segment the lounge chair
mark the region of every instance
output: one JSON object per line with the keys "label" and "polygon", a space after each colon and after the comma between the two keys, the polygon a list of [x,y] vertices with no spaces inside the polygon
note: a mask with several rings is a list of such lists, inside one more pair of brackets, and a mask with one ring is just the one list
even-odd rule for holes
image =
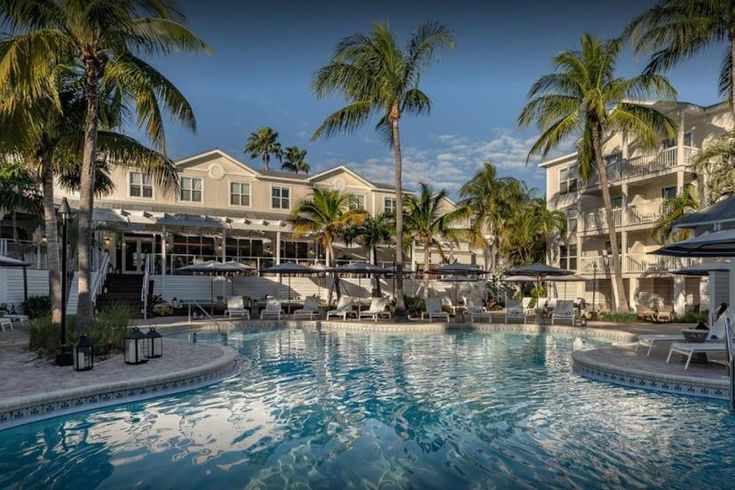
{"label": "lounge chair", "polygon": [[351,297],[347,296],[341,296],[338,303],[336,309],[328,311],[326,317],[328,321],[332,316],[336,317],[340,317],[344,320],[346,320],[348,314],[352,313],[353,309],[353,301]]}
{"label": "lounge chair", "polygon": [[250,320],[250,311],[244,307],[244,301],[242,296],[235,296],[227,298],[227,308],[226,313],[229,318],[236,316],[244,317]]}
{"label": "lounge chair", "polygon": [[655,314],[655,318],[656,322],[669,322],[673,321],[673,306],[669,305],[664,305],[659,307]]}
{"label": "lounge chair", "polygon": [[[680,334],[650,334],[646,335],[638,335],[635,351],[638,351],[640,346],[648,346],[647,356],[649,356],[654,346],[658,343],[687,342],[684,336]],[[712,326],[707,337],[722,339],[724,334],[724,318],[729,317],[730,313],[729,308],[720,316],[718,320],[711,322]]]}
{"label": "lounge chair", "polygon": [[275,317],[280,321],[282,313],[281,301],[276,299],[271,299],[266,302],[266,307],[261,312],[260,317],[261,321],[267,317]]}
{"label": "lounge chair", "polygon": [[505,323],[509,323],[509,320],[520,320],[525,323],[528,315],[527,312],[528,309],[523,307],[522,303],[517,300],[509,300],[506,302],[505,317]]}
{"label": "lounge chair", "polygon": [[0,329],[2,329],[2,333],[6,331],[6,327],[10,327],[10,330],[14,330],[13,324],[11,319],[3,317],[0,317]]}
{"label": "lounge chair", "polygon": [[315,316],[319,316],[319,300],[314,297],[309,297],[305,300],[303,308],[297,309],[293,312],[293,318],[295,319],[303,317],[307,317],[309,320],[313,320]]}
{"label": "lounge chair", "polygon": [[727,352],[727,347],[725,339],[726,331],[726,325],[730,322],[729,309],[727,309],[712,326],[709,332],[706,342],[699,343],[683,342],[676,342],[672,343],[667,359],[667,363],[669,362],[673,353],[680,353],[686,357],[685,370],[688,368],[692,358],[695,353],[723,353]]}
{"label": "lounge chair", "polygon": [[445,318],[448,324],[450,318],[450,314],[442,309],[442,302],[439,298],[433,297],[435,298],[428,298],[425,303],[426,311],[422,313],[422,319],[428,317],[430,323],[434,318]]}
{"label": "lounge chair", "polygon": [[551,324],[553,325],[555,320],[560,320],[571,321],[572,326],[575,326],[575,318],[574,305],[572,301],[564,300],[558,300],[556,306],[553,311],[551,315]]}
{"label": "lounge chair", "polygon": [[656,313],[654,309],[648,306],[640,304],[636,306],[636,314],[640,319],[654,321]]}
{"label": "lounge chair", "polygon": [[388,303],[385,298],[372,298],[370,306],[368,310],[359,312],[359,318],[367,317],[372,318],[376,323],[381,316],[386,317],[391,320],[392,317],[391,312],[387,309]]}
{"label": "lounge chair", "polygon": [[526,316],[531,316],[535,314],[535,308],[531,308],[530,305],[533,299],[534,298],[528,297],[523,297],[521,303],[523,311]]}
{"label": "lounge chair", "polygon": [[465,304],[470,316],[470,322],[474,323],[476,319],[482,319],[487,318],[490,324],[492,320],[491,312],[487,310],[484,306],[479,305],[475,305],[471,299],[465,299]]}

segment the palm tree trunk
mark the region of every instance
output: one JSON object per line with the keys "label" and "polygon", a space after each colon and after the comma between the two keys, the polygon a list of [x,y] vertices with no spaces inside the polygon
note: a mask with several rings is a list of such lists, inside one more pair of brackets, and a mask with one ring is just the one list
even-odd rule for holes
{"label": "palm tree trunk", "polygon": [[396,299],[395,313],[398,318],[402,318],[406,315],[403,291],[403,227],[402,158],[399,127],[400,111],[397,105],[394,105],[391,110],[390,117],[392,128],[392,138],[395,167],[395,192],[396,196],[395,211],[396,237],[396,248],[395,252],[396,272],[395,282],[396,286]]}
{"label": "palm tree trunk", "polygon": [[733,114],[733,118],[735,119],[735,90],[733,90],[733,84],[735,84],[735,1],[731,0],[730,3],[730,30],[729,34],[731,65],[731,77],[730,98],[731,110]]}
{"label": "palm tree trunk", "polygon": [[98,60],[90,56],[85,58],[85,84],[84,88],[86,103],[85,130],[80,185],[80,201],[78,223],[79,233],[78,252],[78,302],[76,320],[76,325],[82,333],[88,332],[91,326],[93,312],[91,292],[91,259],[93,232],[94,180],[97,153],[98,99],[97,89],[99,74]]}
{"label": "palm tree trunk", "polygon": [[49,276],[49,285],[51,305],[51,317],[53,328],[61,328],[62,287],[61,274],[67,271],[61,271],[59,245],[58,226],[54,204],[54,186],[52,166],[48,156],[43,156],[41,160],[44,218],[45,230],[47,241],[47,264]]}
{"label": "palm tree trunk", "polygon": [[629,306],[625,293],[622,272],[622,267],[618,245],[611,198],[609,188],[607,173],[602,152],[602,131],[599,125],[594,125],[592,132],[594,157],[601,187],[610,243],[612,250],[613,272],[612,283],[613,297],[613,312],[629,311]]}
{"label": "palm tree trunk", "polygon": [[429,277],[428,272],[430,265],[431,261],[430,250],[430,245],[424,244],[424,268],[423,272],[424,292],[424,299],[428,299]]}

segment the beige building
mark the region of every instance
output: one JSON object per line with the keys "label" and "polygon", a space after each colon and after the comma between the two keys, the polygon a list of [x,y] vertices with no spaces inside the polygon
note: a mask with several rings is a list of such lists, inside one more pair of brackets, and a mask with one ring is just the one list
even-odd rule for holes
{"label": "beige building", "polygon": [[[725,103],[706,107],[685,103],[663,102],[642,102],[656,106],[678,120],[679,130],[676,138],[662,139],[659,148],[654,151],[643,150],[621,133],[609,134],[605,141],[604,149],[624,278],[625,293],[632,307],[638,304],[672,304],[680,314],[706,301],[706,286],[701,278],[677,276],[668,272],[696,261],[648,254],[660,246],[653,237],[652,230],[663,209],[665,199],[677,195],[690,183],[696,185],[704,197],[704,178],[697,175],[691,165],[695,156],[708,142],[733,128],[731,112]],[[565,212],[568,220],[568,236],[550,248],[550,256],[555,264],[575,271],[587,280],[583,283],[571,283],[556,287],[560,295],[572,299],[582,297],[590,303],[594,290],[596,303],[603,308],[612,302],[611,275],[612,257],[599,182],[594,174],[586,183],[579,178],[577,154],[572,153],[542,162],[539,166],[546,170],[546,196],[548,208]]]}

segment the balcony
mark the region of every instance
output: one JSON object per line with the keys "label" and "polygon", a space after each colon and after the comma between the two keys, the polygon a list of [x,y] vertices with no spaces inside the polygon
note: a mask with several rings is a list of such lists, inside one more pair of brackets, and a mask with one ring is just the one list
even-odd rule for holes
{"label": "balcony", "polygon": [[[702,263],[702,258],[687,258],[660,256],[649,254],[626,254],[621,257],[622,261],[622,273],[645,274],[665,273],[669,271]],[[580,257],[578,273],[590,275],[594,272],[596,266],[598,276],[603,277],[611,274],[612,270],[612,256],[593,256],[591,257]]]}
{"label": "balcony", "polygon": [[[626,180],[644,177],[650,177],[662,174],[678,166],[686,166],[691,164],[695,155],[699,150],[694,147],[686,146],[680,161],[677,147],[668,148],[655,153],[651,153],[628,159],[620,158],[608,164],[607,169],[609,184],[614,184]],[[588,181],[582,185],[582,190],[593,190],[599,187],[599,178],[594,172]]]}
{"label": "balcony", "polygon": [[[620,209],[614,209],[613,213],[615,225],[617,229],[654,224],[666,211],[664,199],[658,199],[643,203],[629,206],[624,210]],[[604,209],[599,209],[583,215],[581,232],[586,233],[598,233],[607,232],[607,221],[605,215]]]}

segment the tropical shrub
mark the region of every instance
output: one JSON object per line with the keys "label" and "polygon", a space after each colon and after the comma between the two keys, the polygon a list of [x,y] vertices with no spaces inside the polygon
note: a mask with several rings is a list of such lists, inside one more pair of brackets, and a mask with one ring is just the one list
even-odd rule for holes
{"label": "tropical shrub", "polygon": [[49,315],[51,310],[51,301],[49,296],[30,296],[27,300],[23,302],[23,311],[25,315],[29,316],[29,318],[33,319]]}
{"label": "tropical shrub", "polygon": [[425,303],[424,299],[418,296],[404,295],[404,301],[406,306],[406,310],[409,316],[418,316],[422,314],[425,310]]}

